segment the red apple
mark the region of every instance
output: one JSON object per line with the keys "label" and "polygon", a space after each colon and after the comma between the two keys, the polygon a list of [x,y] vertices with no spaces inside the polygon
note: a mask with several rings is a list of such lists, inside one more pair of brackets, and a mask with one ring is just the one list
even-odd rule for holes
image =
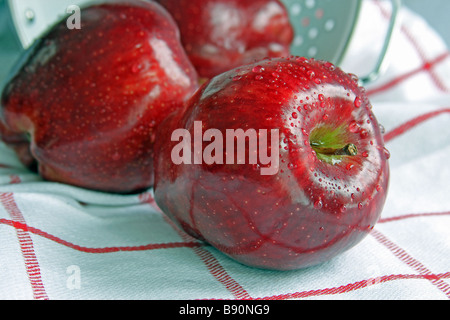
{"label": "red apple", "polygon": [[254,64],[240,67],[215,77],[198,91],[189,102],[186,112],[171,115],[162,127],[156,147],[155,168],[155,199],[160,208],[190,234],[209,243],[229,256],[246,265],[277,270],[292,270],[319,264],[336,256],[360,242],[372,229],[379,218],[387,195],[389,175],[388,158],[380,128],[364,89],[358,86],[356,78],[327,62],[290,57],[264,60]]}
{"label": "red apple", "polygon": [[209,78],[236,67],[268,57],[280,57],[289,55],[294,32],[290,22],[287,10],[279,0],[157,0],[172,14],[180,29],[182,42],[190,58],[202,78]]}
{"label": "red apple", "polygon": [[197,74],[185,53],[180,41],[178,28],[169,13],[157,3],[137,0],[125,1],[114,1],[85,8],[81,13],[82,30],[69,30],[64,20],[54,26],[34,48],[18,73],[6,86],[2,98],[0,129],[2,139],[15,150],[26,166],[37,162],[39,172],[45,179],[101,191],[127,193],[147,188],[153,185],[153,148],[156,128],[167,115],[181,107],[198,87]]}

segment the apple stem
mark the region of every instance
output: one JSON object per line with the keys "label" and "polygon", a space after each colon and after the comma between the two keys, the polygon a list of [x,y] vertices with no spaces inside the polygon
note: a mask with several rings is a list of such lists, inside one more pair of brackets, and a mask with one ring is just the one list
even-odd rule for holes
{"label": "apple stem", "polygon": [[332,155],[343,156],[355,156],[358,154],[358,150],[355,144],[348,144],[342,148],[340,149],[328,148],[320,146],[321,145],[317,143],[313,143],[311,144],[316,153],[319,153],[323,155],[327,155],[332,156]]}

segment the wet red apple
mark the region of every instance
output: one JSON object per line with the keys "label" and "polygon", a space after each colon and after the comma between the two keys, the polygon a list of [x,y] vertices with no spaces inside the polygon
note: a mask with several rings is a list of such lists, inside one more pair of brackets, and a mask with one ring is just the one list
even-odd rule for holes
{"label": "wet red apple", "polygon": [[19,157],[28,166],[37,166],[39,172],[45,179],[100,191],[125,193],[138,191],[153,186],[153,147],[156,137],[154,132],[165,117],[182,106],[198,87],[197,75],[180,42],[178,28],[169,13],[161,6],[155,2],[132,0],[128,1],[111,1],[83,9],[81,13],[82,30],[69,30],[64,20],[54,26],[31,50],[19,71],[6,86],[2,96],[2,107],[0,113],[0,131],[2,140],[17,151]]}
{"label": "wet red apple", "polygon": [[289,56],[290,48],[294,33],[290,22],[288,13],[282,2],[278,0],[156,0],[161,4],[172,14],[180,29],[181,39],[187,53],[201,77],[207,79],[238,66],[268,57],[278,57]]}
{"label": "wet red apple", "polygon": [[203,86],[189,102],[186,112],[171,115],[162,127],[156,147],[155,168],[155,198],[161,209],[191,235],[207,242],[232,258],[248,266],[279,270],[290,270],[312,266],[329,260],[359,243],[373,228],[381,214],[387,194],[389,178],[388,152],[385,147],[381,130],[364,89],[359,86],[355,78],[327,62],[291,57],[264,60],[251,65],[243,66],[217,76]]}

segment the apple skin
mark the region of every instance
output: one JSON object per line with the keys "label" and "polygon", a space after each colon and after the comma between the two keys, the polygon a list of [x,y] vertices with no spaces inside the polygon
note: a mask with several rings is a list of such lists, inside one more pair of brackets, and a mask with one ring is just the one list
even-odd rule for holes
{"label": "apple skin", "polygon": [[[359,243],[373,228],[380,216],[387,195],[389,179],[389,152],[385,149],[382,133],[364,89],[358,86],[355,76],[347,74],[330,63],[294,57],[263,60],[254,64],[240,67],[211,79],[191,99],[185,112],[173,114],[165,120],[156,146],[155,169],[155,200],[159,207],[189,234],[210,244],[232,258],[248,266],[276,270],[294,270],[316,265],[329,260]],[[171,141],[174,129],[187,129],[193,137],[194,121],[202,121],[204,133],[207,129],[219,129],[225,137],[225,129],[279,129],[279,147],[280,167],[276,175],[261,175],[261,166],[246,164],[186,164],[174,165],[170,154],[179,141]],[[350,143],[357,147],[357,155],[331,156],[322,152],[330,147],[343,146]],[[321,144],[324,149],[314,149],[313,145]],[[203,142],[202,151],[209,144]]]}
{"label": "apple skin", "polygon": [[4,142],[16,151],[23,163],[29,167],[36,166],[44,179],[101,191],[117,193],[127,193],[138,192],[153,185],[153,150],[156,128],[167,115],[183,107],[184,103],[198,88],[198,77],[180,42],[178,28],[169,13],[158,3],[132,0],[123,2],[115,1],[91,6],[81,11],[82,30],[68,30],[65,20],[56,24],[30,51],[20,70],[5,87],[2,97],[2,108],[0,112],[0,134]]}
{"label": "apple skin", "polygon": [[244,64],[252,63],[263,58],[290,56],[290,46],[293,40],[294,32],[290,22],[287,10],[279,0],[156,0],[161,4],[172,14],[179,27],[181,35],[181,40],[189,57],[193,63],[201,78],[209,79],[219,74]]}

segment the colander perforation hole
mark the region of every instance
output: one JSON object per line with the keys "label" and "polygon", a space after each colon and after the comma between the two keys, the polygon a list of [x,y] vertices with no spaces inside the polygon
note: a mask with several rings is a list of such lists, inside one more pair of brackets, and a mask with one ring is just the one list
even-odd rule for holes
{"label": "colander perforation hole", "polygon": [[282,0],[285,4],[290,14],[291,21],[295,30],[295,34],[292,46],[292,53],[295,55],[304,56],[326,60],[336,63],[341,59],[345,50],[345,46],[348,42],[352,31],[356,23],[357,13],[359,9],[359,0],[348,0],[344,1],[332,0]]}
{"label": "colander perforation hole", "polygon": [[324,29],[329,32],[333,30],[335,26],[335,21],[332,19],[328,19],[330,20],[327,20],[324,26]]}

